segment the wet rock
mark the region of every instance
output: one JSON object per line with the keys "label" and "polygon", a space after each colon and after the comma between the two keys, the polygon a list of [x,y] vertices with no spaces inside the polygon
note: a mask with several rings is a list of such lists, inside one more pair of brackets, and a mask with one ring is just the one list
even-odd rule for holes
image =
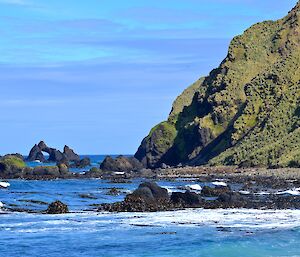
{"label": "wet rock", "polygon": [[121,193],[118,189],[114,187],[115,188],[111,188],[107,193],[107,195],[116,196],[120,195]]}
{"label": "wet rock", "polygon": [[132,195],[132,196],[136,197],[140,197],[144,199],[145,200],[155,201],[156,200],[169,200],[169,195],[167,189],[161,187],[156,184],[157,183],[151,182],[145,182],[141,184],[140,184],[138,189],[133,192]]}
{"label": "wet rock", "polygon": [[62,214],[69,213],[69,211],[68,206],[60,201],[56,201],[54,202],[49,205],[47,210],[46,211],[47,214]]}
{"label": "wet rock", "polygon": [[29,200],[25,199],[17,200],[20,202],[31,203],[41,205],[48,205],[49,203],[42,201],[38,200],[34,200],[28,199]]}
{"label": "wet rock", "polygon": [[221,194],[228,193],[231,191],[229,187],[219,187],[211,188],[213,187],[204,186],[202,189],[201,194],[202,196],[209,197],[217,197],[221,195]]}
{"label": "wet rock", "polygon": [[79,194],[80,197],[84,199],[97,199],[97,197],[91,194]]}
{"label": "wet rock", "polygon": [[158,186],[156,183],[150,182],[145,182],[140,185],[138,189],[131,194],[127,195],[124,201],[112,204],[103,204],[99,209],[99,211],[122,212],[141,212],[150,211],[148,212],[167,210],[171,208],[171,205],[169,201],[169,196],[167,190]]}
{"label": "wet rock", "polygon": [[240,208],[245,207],[248,203],[248,202],[245,197],[244,198],[241,194],[234,192],[230,192],[228,193],[224,193],[220,195],[217,201],[220,203],[220,208]]}
{"label": "wet rock", "polygon": [[185,193],[179,192],[173,192],[171,196],[171,202],[176,205],[181,206],[185,208],[198,207],[200,207],[202,202],[203,202],[202,198],[197,194],[193,192],[187,191]]}

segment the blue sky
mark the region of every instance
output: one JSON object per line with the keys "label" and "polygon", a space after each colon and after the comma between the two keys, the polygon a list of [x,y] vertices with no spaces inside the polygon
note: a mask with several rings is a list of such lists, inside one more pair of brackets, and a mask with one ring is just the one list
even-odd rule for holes
{"label": "blue sky", "polygon": [[0,90],[2,98],[0,102],[1,140],[0,154],[11,152],[27,153],[33,144],[43,139],[50,145],[60,148],[66,143],[82,154],[121,154],[134,153],[142,139],[156,123],[166,119],[174,99],[183,89],[218,65],[226,55],[229,42],[232,37],[241,33],[252,24],[264,20],[281,18],[296,4],[297,0],[165,0],[161,1],[131,0],[87,0],[83,1],[65,0],[0,0]]}

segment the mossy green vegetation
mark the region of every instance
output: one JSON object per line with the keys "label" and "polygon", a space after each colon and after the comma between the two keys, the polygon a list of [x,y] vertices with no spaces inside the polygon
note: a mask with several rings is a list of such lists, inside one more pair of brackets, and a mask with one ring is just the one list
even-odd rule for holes
{"label": "mossy green vegetation", "polygon": [[1,163],[9,167],[13,167],[19,169],[25,168],[26,166],[25,162],[21,159],[17,157],[13,156],[7,156],[0,160],[0,164]]}
{"label": "mossy green vegetation", "polygon": [[[168,164],[175,165],[181,162],[196,164],[224,165],[266,166],[279,167],[294,166],[300,163],[300,147],[298,147],[300,139],[300,113],[299,109],[300,87],[300,2],[285,18],[276,21],[268,21],[256,24],[232,40],[227,55],[218,68],[214,70],[206,77],[199,80],[183,92],[174,103],[168,121],[152,129],[151,133],[143,140],[144,147],[140,148],[136,156],[149,166],[154,167],[164,162]],[[155,146],[159,151],[151,151]]]}

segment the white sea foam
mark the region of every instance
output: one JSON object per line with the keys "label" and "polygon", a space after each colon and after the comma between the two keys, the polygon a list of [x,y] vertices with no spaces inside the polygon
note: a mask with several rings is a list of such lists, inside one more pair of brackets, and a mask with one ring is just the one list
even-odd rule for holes
{"label": "white sea foam", "polygon": [[201,191],[202,189],[202,187],[198,184],[192,184],[190,185],[186,185],[186,188],[190,190]]}
{"label": "white sea foam", "polygon": [[174,192],[176,188],[172,186],[163,186],[162,188],[166,189],[168,192],[170,194]]}
{"label": "white sea foam", "polygon": [[132,225],[155,226],[175,226],[173,225],[182,226],[205,226],[241,228],[266,229],[276,228],[281,229],[286,229],[296,227],[300,227],[300,210],[282,210],[274,211],[238,209],[224,210],[212,210],[195,209],[189,210],[171,212],[151,213],[147,213],[139,214],[139,217],[126,214],[118,214],[127,218],[122,222]]}
{"label": "white sea foam", "polygon": [[249,193],[251,192],[242,190],[238,192],[241,194],[246,195],[251,194]]}
{"label": "white sea foam", "polygon": [[115,175],[124,175],[126,173],[124,172],[114,172]]}
{"label": "white sea foam", "polygon": [[1,187],[4,188],[8,188],[10,185],[10,183],[6,182],[0,182],[0,189]]}
{"label": "white sea foam", "polygon": [[214,181],[216,182],[212,182],[213,185],[218,186],[227,187],[227,183],[219,181]]}
{"label": "white sea foam", "polygon": [[295,189],[290,189],[292,190],[281,191],[283,192],[278,192],[275,194],[280,195],[286,194],[296,196],[300,195],[300,191],[299,191]]}
{"label": "white sea foam", "polygon": [[24,233],[43,233],[48,231],[55,232],[85,231],[88,232],[100,230],[107,227],[115,230],[139,226],[170,227],[200,227],[198,226],[232,228],[258,230],[267,229],[288,229],[300,227],[300,210],[262,210],[234,209],[224,210],[220,209],[214,210],[192,209],[178,211],[150,213],[97,213],[93,212],[81,213],[74,213],[59,215],[14,214],[11,214],[10,222],[6,222],[0,225],[13,232]]}
{"label": "white sea foam", "polygon": [[256,193],[256,195],[270,195],[270,193],[268,192],[260,192]]}
{"label": "white sea foam", "polygon": [[0,200],[0,208],[3,208],[4,206],[4,205]]}

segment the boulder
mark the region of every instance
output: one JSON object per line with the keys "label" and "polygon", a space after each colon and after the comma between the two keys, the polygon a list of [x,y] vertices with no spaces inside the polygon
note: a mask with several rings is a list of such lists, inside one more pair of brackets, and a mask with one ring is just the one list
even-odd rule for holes
{"label": "boulder", "polygon": [[107,193],[107,195],[116,196],[120,195],[121,193],[118,189],[114,187],[115,188],[111,188]]}
{"label": "boulder", "polygon": [[67,165],[62,163],[63,164],[59,164],[58,166],[60,174],[65,175],[69,173],[69,169]]}
{"label": "boulder", "polygon": [[221,195],[222,194],[231,192],[230,188],[228,187],[219,187],[211,188],[213,187],[204,186],[202,189],[201,194],[202,196],[209,197],[217,197]]}
{"label": "boulder", "polygon": [[100,167],[103,171],[123,172],[137,171],[142,169],[144,167],[143,166],[137,159],[133,157],[129,157],[119,156],[115,159],[109,156],[107,156],[101,164]]}
{"label": "boulder", "polygon": [[167,210],[171,209],[171,207],[167,190],[158,186],[156,183],[150,182],[145,182],[140,185],[138,189],[131,194],[127,195],[124,201],[122,202],[111,204],[103,204],[100,209],[101,210],[109,211],[114,212],[129,212],[160,211]]}
{"label": "boulder", "polygon": [[21,176],[23,172],[23,171],[26,167],[26,166],[25,162],[21,159],[14,155],[7,155],[5,156],[0,158],[0,177],[3,178],[17,178]]}
{"label": "boulder", "polygon": [[47,214],[62,214],[69,213],[69,211],[68,206],[60,201],[56,201],[54,202],[49,205],[47,210],[46,211]]}
{"label": "boulder", "polygon": [[90,171],[85,172],[85,176],[89,178],[101,178],[103,174],[102,170],[99,169],[95,167],[94,167],[89,170]]}
{"label": "boulder", "polygon": [[42,177],[47,176],[57,178],[61,176],[61,174],[59,168],[60,167],[54,166],[37,166],[39,167],[34,167],[32,173],[33,176],[37,176]]}
{"label": "boulder", "polygon": [[173,192],[171,196],[171,201],[174,205],[178,205],[186,208],[195,207],[200,207],[202,202],[203,202],[202,198],[197,194],[193,192],[187,191],[185,193],[179,192]]}
{"label": "boulder", "polygon": [[163,188],[159,186],[154,182],[145,182],[141,184],[140,184],[138,189],[135,191],[137,191],[144,188],[149,189],[152,195],[155,200],[169,200],[169,195],[167,189]]}
{"label": "boulder", "polygon": [[76,161],[73,165],[72,163],[71,167],[80,168],[84,168],[92,165],[91,164],[90,158],[84,157],[86,158],[81,159],[83,160]]}
{"label": "boulder", "polygon": [[231,192],[227,193],[224,193],[219,196],[218,201],[220,204],[219,208],[241,208],[246,206],[247,205],[247,201],[245,197],[244,197],[240,194],[236,192]]}

